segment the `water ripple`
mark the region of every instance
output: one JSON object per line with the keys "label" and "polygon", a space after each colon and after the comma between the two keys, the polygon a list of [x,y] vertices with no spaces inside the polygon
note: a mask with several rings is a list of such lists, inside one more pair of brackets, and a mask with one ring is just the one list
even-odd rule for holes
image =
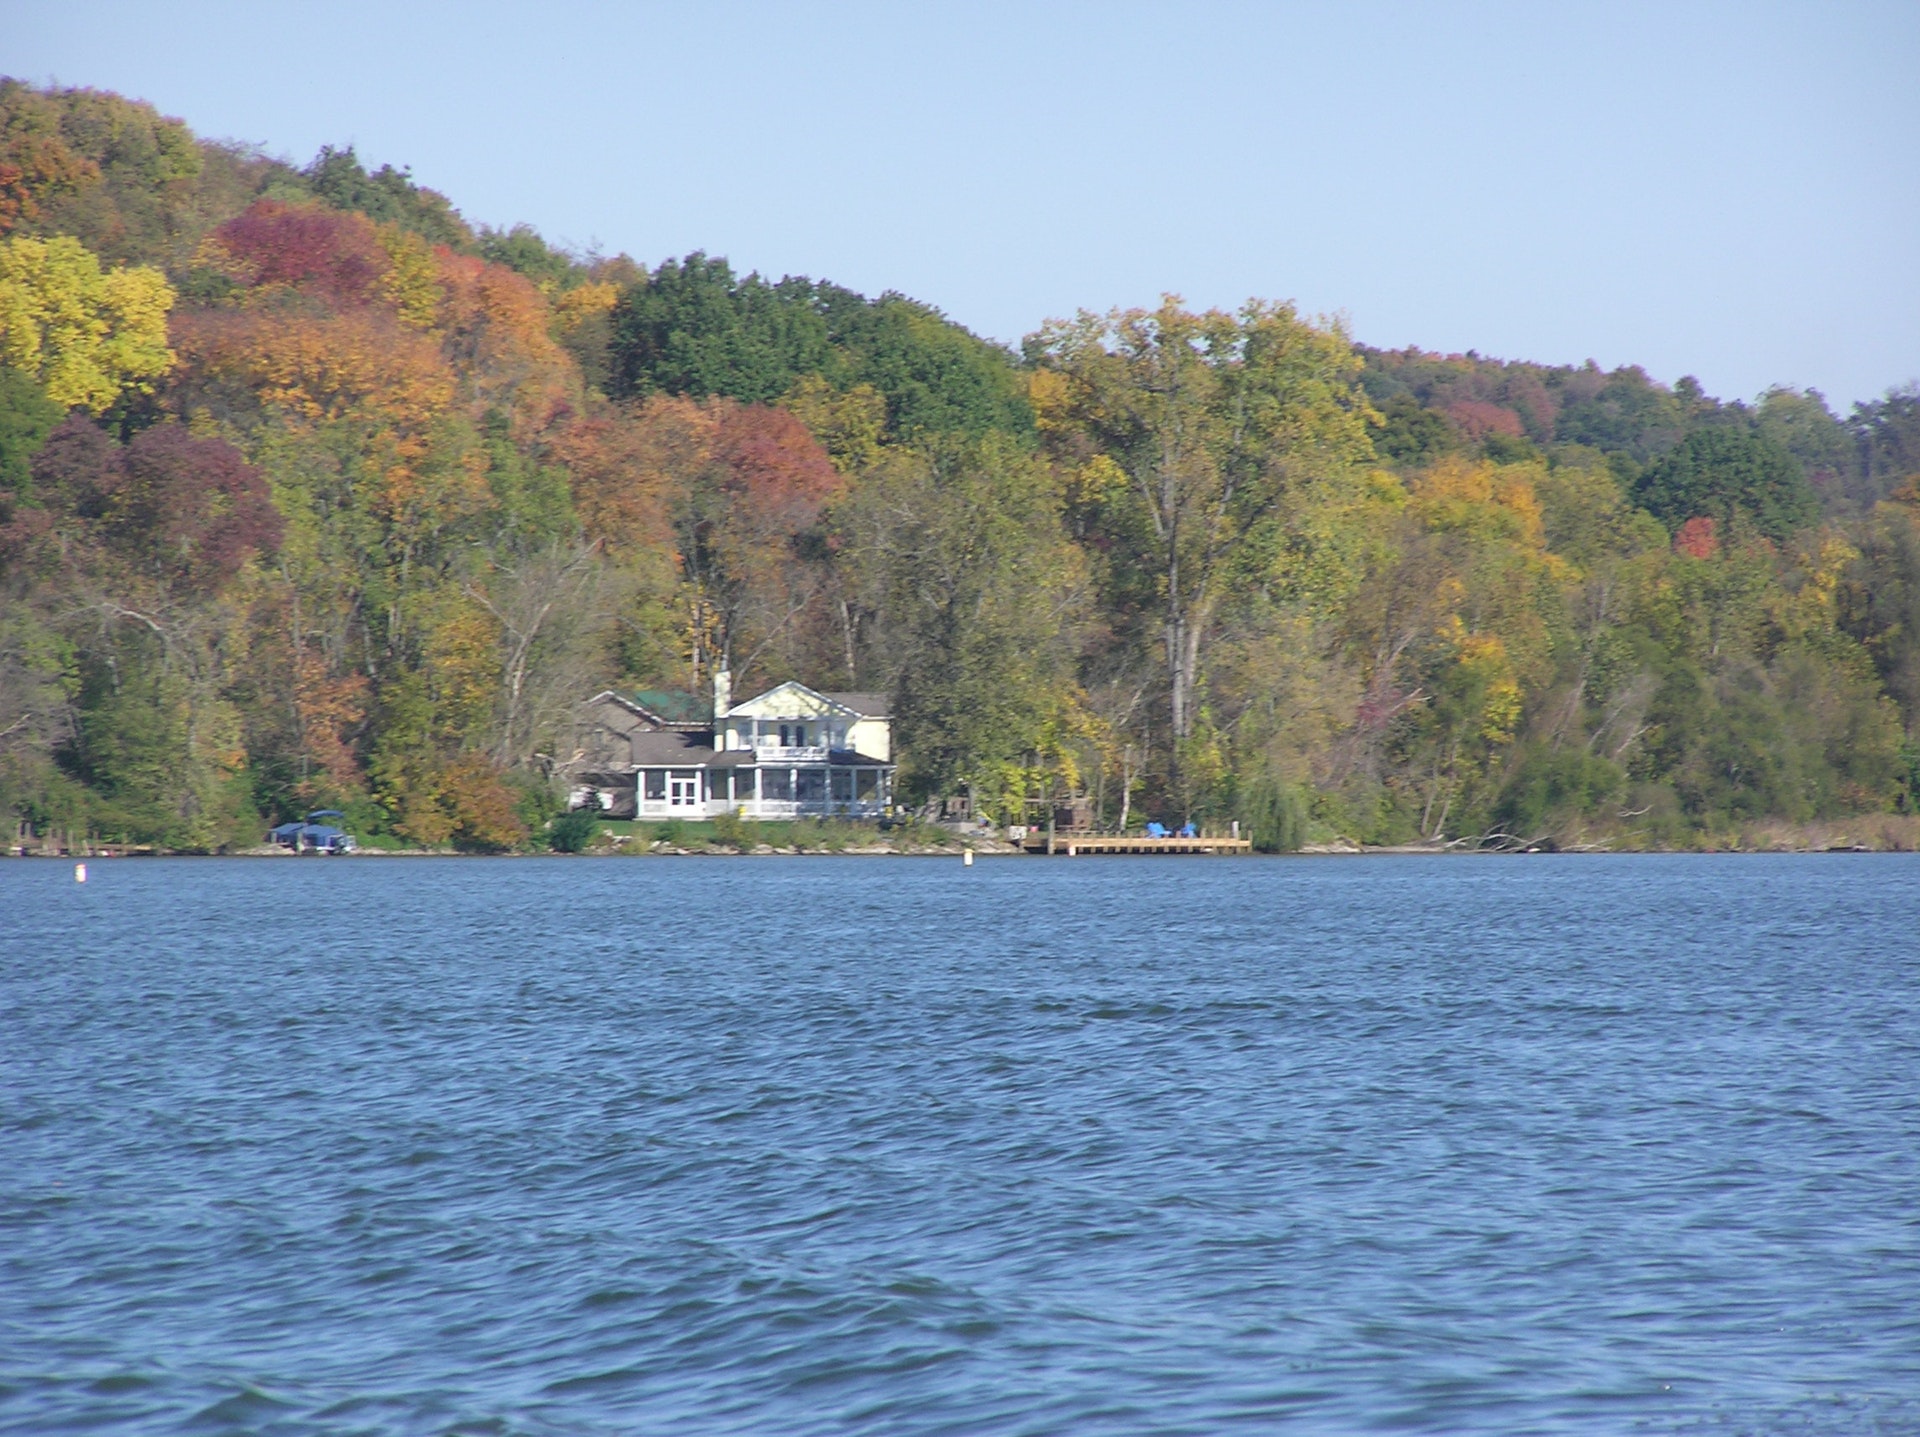
{"label": "water ripple", "polygon": [[54,864],[0,864],[0,1431],[339,1434],[1460,1432],[1915,1433],[1920,1424],[1920,863],[1908,857],[1293,861],[603,861],[105,862],[82,889]]}

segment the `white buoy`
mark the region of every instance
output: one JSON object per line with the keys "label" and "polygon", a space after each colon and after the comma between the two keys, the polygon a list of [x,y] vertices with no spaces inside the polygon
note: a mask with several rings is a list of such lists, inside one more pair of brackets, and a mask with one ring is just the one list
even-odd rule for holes
{"label": "white buoy", "polygon": [[964,849],[963,856],[963,866],[972,866],[974,859],[974,854],[972,848]]}
{"label": "white buoy", "polygon": [[83,884],[87,881],[87,865],[83,862],[75,865],[74,876],[76,882]]}

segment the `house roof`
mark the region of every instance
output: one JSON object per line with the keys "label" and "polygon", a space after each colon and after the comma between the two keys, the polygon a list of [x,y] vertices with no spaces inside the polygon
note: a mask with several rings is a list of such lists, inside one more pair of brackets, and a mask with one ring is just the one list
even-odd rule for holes
{"label": "house roof", "polygon": [[[790,680],[730,706],[729,714],[756,715],[760,717],[814,716],[817,711],[814,704],[858,718],[886,719],[889,715],[888,695],[877,692],[824,692]],[[786,706],[787,700],[797,700],[801,706],[792,709]]]}
{"label": "house roof", "polygon": [[666,690],[642,690],[633,694],[632,701],[659,722],[676,727],[684,727],[692,725],[705,726],[712,722],[712,699],[684,691]]}
{"label": "house roof", "polygon": [[710,712],[702,710],[686,718],[693,695],[675,693],[671,691],[644,691],[636,697],[611,690],[604,690],[592,696],[581,708],[587,710],[602,704],[610,704],[635,718],[648,728],[684,729],[710,726]]}
{"label": "house roof", "polygon": [[[640,690],[630,695],[611,690],[603,690],[592,697],[589,704],[610,701],[656,724],[673,729],[707,729],[713,721],[713,702],[705,696],[679,690]],[[889,695],[881,692],[829,692],[813,690],[795,682],[789,681],[731,706],[738,710],[787,689],[813,695],[860,717],[885,719],[890,716]]]}
{"label": "house roof", "polygon": [[671,729],[634,734],[630,740],[633,763],[640,766],[678,764],[692,766],[711,763],[715,757],[711,731]]}
{"label": "house roof", "polygon": [[816,705],[831,709],[844,707],[828,696],[797,681],[789,680],[730,706],[729,715],[768,717],[811,717],[819,714]]}
{"label": "house roof", "polygon": [[863,717],[886,718],[891,714],[888,694],[873,692],[829,692],[822,695],[828,699],[854,711]]}

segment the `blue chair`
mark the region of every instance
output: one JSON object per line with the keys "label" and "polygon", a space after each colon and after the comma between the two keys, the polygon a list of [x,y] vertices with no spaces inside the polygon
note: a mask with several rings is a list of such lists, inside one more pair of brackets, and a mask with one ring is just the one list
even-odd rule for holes
{"label": "blue chair", "polygon": [[1150,838],[1164,838],[1169,836],[1168,832],[1164,826],[1156,821],[1150,821],[1146,826],[1146,835]]}

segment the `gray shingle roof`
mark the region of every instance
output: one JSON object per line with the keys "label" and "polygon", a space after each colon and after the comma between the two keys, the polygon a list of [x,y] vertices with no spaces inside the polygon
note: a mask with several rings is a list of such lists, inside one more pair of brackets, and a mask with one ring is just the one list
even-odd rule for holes
{"label": "gray shingle roof", "polygon": [[826,692],[823,696],[855,711],[865,717],[886,718],[891,713],[888,694],[872,692]]}
{"label": "gray shingle roof", "polygon": [[633,734],[630,739],[634,763],[641,766],[682,764],[690,766],[710,763],[715,757],[711,732],[704,730],[661,730]]}

